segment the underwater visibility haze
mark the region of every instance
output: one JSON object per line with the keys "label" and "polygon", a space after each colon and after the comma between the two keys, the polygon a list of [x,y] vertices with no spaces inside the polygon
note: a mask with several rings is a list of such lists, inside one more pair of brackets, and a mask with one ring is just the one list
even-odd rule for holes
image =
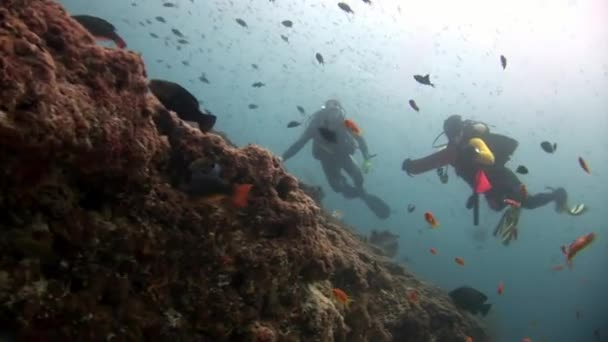
{"label": "underwater visibility haze", "polygon": [[[216,117],[214,129],[223,132],[235,145],[257,144],[280,156],[316,121],[311,117],[332,99],[338,100],[351,135],[364,138],[368,149],[368,158],[357,152],[353,155],[356,167],[365,167],[363,186],[370,199],[334,192],[313,152],[320,140],[310,141],[282,164],[300,181],[323,188],[323,208],[364,235],[384,229],[399,237],[396,260],[419,276],[449,292],[466,285],[477,292],[459,291],[475,298],[473,309],[485,313],[477,317],[494,341],[608,341],[608,153],[608,2],[604,0],[427,1],[297,0],[61,0],[61,4],[73,15],[91,15],[110,22],[128,49],[142,54],[148,78],[176,82],[192,93],[204,108]],[[517,140],[517,147],[506,164],[525,185],[523,199],[497,212],[480,195],[478,225],[473,224],[473,211],[466,207],[472,189],[449,165],[444,183],[434,169],[424,173],[406,172],[404,160],[414,161],[437,151],[433,141],[444,129],[444,120],[453,115],[487,124],[490,131]],[[556,213],[554,202],[534,209],[525,208],[526,197],[545,192],[553,195],[559,187],[566,189],[570,213]],[[509,233],[515,237],[505,245],[493,232],[505,211],[516,210],[519,220]],[[376,215],[369,209],[380,201],[387,205],[387,215]],[[326,132],[314,131],[315,139],[329,139]],[[482,143],[472,148],[481,155],[488,146]],[[447,136],[441,136],[435,145],[447,143]],[[567,264],[568,254],[579,254]],[[588,240],[574,241],[594,232]],[[226,194],[233,190],[220,183]],[[114,48],[113,42],[99,42]]]}

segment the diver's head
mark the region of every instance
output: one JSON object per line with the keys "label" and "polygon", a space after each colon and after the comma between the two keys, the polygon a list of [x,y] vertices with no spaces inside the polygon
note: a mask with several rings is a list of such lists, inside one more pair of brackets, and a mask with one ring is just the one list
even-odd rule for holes
{"label": "diver's head", "polygon": [[450,143],[457,143],[462,137],[464,124],[460,115],[451,115],[444,121],[443,128],[446,135]]}
{"label": "diver's head", "polygon": [[325,102],[323,109],[326,109],[334,111],[342,118],[346,117],[345,116],[345,111],[338,100],[334,99],[330,99]]}

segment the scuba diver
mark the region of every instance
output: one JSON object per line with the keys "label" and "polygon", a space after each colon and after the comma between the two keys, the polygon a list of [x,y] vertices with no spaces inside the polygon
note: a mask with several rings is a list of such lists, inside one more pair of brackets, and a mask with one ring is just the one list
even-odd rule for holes
{"label": "scuba diver", "polygon": [[[308,125],[298,140],[289,147],[282,155],[282,160],[286,161],[300,151],[309,140],[313,139],[312,153],[313,157],[320,161],[324,173],[329,184],[334,191],[341,194],[346,198],[361,198],[376,216],[382,219],[388,218],[390,214],[390,208],[383,200],[366,192],[363,187],[364,180],[362,170],[355,162],[352,156],[358,148],[361,152],[364,159],[362,167],[364,172],[369,171],[370,161],[375,155],[369,154],[367,145],[358,128],[352,121],[346,119],[344,110],[339,101],[331,99],[326,101],[324,107],[310,116]],[[343,174],[342,169],[350,176],[353,184],[351,185]]]}
{"label": "scuba diver", "polygon": [[464,120],[458,115],[452,115],[444,121],[442,134],[438,135],[434,142],[444,133],[449,141],[440,150],[426,157],[417,160],[407,159],[402,163],[402,170],[411,176],[449,165],[453,167],[457,175],[465,180],[473,190],[472,195],[467,199],[466,209],[474,209],[474,224],[478,226],[479,214],[479,194],[483,193],[490,208],[496,211],[502,211],[505,207],[509,206],[496,227],[494,235],[499,235],[506,246],[513,238],[517,239],[517,225],[521,208],[530,209],[541,207],[554,202],[556,212],[565,212],[574,216],[582,214],[586,209],[582,203],[571,208],[567,206],[567,192],[562,188],[553,189],[549,192],[534,194],[528,194],[525,186],[518,178],[513,171],[504,166],[519,145],[517,141],[509,137],[491,132],[487,124],[468,120]]}

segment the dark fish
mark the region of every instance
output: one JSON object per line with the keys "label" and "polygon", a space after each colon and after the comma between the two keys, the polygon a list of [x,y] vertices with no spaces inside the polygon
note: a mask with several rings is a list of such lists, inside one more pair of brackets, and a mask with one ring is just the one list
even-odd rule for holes
{"label": "dark fish", "polygon": [[527,167],[523,166],[524,165],[519,165],[516,170],[516,172],[523,175],[528,174],[529,171],[528,171]]}
{"label": "dark fish", "polygon": [[282,40],[283,40],[288,43],[289,41],[288,37],[284,35],[281,34],[280,36]]}
{"label": "dark fish", "polygon": [[557,144],[555,143],[551,144],[551,143],[547,141],[543,141],[540,146],[545,152],[550,153],[554,153],[557,147]]}
{"label": "dark fish", "polygon": [[416,111],[418,112],[419,110],[419,108],[416,103],[413,99],[410,99],[409,101],[409,105]]}
{"label": "dark fish", "polygon": [[181,119],[186,121],[197,122],[201,131],[205,132],[212,129],[216,121],[216,116],[212,114],[201,112],[198,100],[189,92],[179,84],[168,81],[156,79],[152,79],[149,84],[149,89],[167,109],[175,112]]}
{"label": "dark fish", "polygon": [[413,204],[409,204],[407,208],[408,213],[412,213],[416,208],[417,207]]}
{"label": "dark fish", "polygon": [[347,13],[351,13],[354,14],[354,13],[348,4],[341,2],[339,2],[338,5],[338,7]]}
{"label": "dark fish", "polygon": [[204,83],[208,84],[210,83],[208,79],[207,79],[205,74],[203,72],[203,75],[202,73],[200,77],[199,75],[199,80]]}
{"label": "dark fish", "polygon": [[337,141],[337,137],[336,132],[324,127],[319,127],[318,130],[319,134],[328,142],[332,143],[336,143]]}
{"label": "dark fish", "polygon": [[477,290],[467,286],[463,286],[456,289],[448,293],[452,299],[455,305],[459,308],[470,312],[473,314],[481,313],[483,316],[487,315],[492,305],[484,302],[488,299],[486,295]]}
{"label": "dark fish", "polygon": [[258,69],[258,65],[256,64],[251,64],[252,68],[257,70]]}
{"label": "dark fish", "polygon": [[503,70],[505,69],[507,64],[507,60],[505,56],[501,54],[500,59]]}
{"label": "dark fish", "polygon": [[256,82],[252,84],[252,87],[259,88],[265,86],[265,84],[261,82]]}
{"label": "dark fish", "polygon": [[155,38],[159,38],[159,36],[157,34],[153,33],[149,33],[151,37]]}
{"label": "dark fish", "polygon": [[180,39],[176,41],[180,44],[188,44],[189,42],[185,39]]}
{"label": "dark fish", "polygon": [[159,22],[164,23],[166,23],[166,19],[165,21],[164,17],[160,16],[158,16],[154,18]]}
{"label": "dark fish", "polygon": [[430,76],[431,75],[427,74],[423,76],[421,75],[414,75],[414,79],[418,82],[422,84],[427,85],[434,87],[434,83],[433,85],[430,81]]}
{"label": "dark fish", "polygon": [[258,105],[254,104],[249,104],[248,107],[250,109],[257,109],[258,107]]}
{"label": "dark fish", "polygon": [[218,176],[220,172],[217,164],[210,170],[207,162],[201,159],[197,159],[189,165],[190,175],[189,182],[180,187],[190,196],[196,198],[209,199],[222,198],[230,198],[235,206],[240,207],[246,207],[252,184],[240,184],[232,185]]}
{"label": "dark fish", "polygon": [[234,20],[241,26],[247,28],[248,26],[246,22],[243,19],[237,18]]}
{"label": "dark fish", "polygon": [[162,4],[164,5],[162,6],[170,8],[176,7],[177,6],[173,3],[167,2]]}
{"label": "dark fish", "polygon": [[189,62],[184,60],[183,62],[182,60],[182,64],[185,66],[189,66],[190,65]]}
{"label": "dark fish", "polygon": [[299,111],[301,115],[305,115],[305,111],[303,107],[298,105],[297,107],[296,105],[297,110]]}
{"label": "dark fish", "polygon": [[185,37],[184,36],[178,29],[174,28],[171,29],[171,30],[173,34],[181,38]]}
{"label": "dark fish", "polygon": [[291,128],[296,127],[301,125],[301,123],[296,121],[291,121],[287,124],[287,128]]}
{"label": "dark fish", "polygon": [[369,0],[362,0],[363,2],[368,4],[371,5],[371,1]]}
{"label": "dark fish", "polygon": [[293,26],[293,22],[289,20],[285,20],[281,22],[283,26],[290,28]]}
{"label": "dark fish", "polygon": [[318,63],[323,65],[324,64],[324,60],[323,56],[319,53],[315,53],[317,54],[315,56]]}
{"label": "dark fish", "polygon": [[124,40],[115,32],[116,30],[114,26],[110,23],[100,18],[92,16],[86,15],[75,15],[71,17],[79,22],[89,33],[98,39],[102,39],[109,40],[113,41],[119,48],[124,48],[127,46]]}

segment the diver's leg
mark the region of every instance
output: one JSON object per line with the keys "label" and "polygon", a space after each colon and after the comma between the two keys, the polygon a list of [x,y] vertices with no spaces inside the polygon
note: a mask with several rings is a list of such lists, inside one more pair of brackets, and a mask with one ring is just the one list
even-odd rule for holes
{"label": "diver's leg", "polygon": [[353,159],[348,155],[342,163],[342,167],[351,178],[354,185],[354,187],[346,184],[344,193],[345,197],[355,197],[359,196],[364,193],[363,186],[363,181],[364,181],[362,173],[359,167],[355,163]]}
{"label": "diver's leg", "polygon": [[508,198],[516,201],[521,202],[523,198],[520,193],[521,182],[515,174],[509,169],[505,167],[495,167],[484,170],[492,187],[485,195],[486,200],[490,208],[496,211],[502,211],[506,206],[504,200]]}
{"label": "diver's leg", "polygon": [[341,174],[339,166],[335,161],[330,158],[319,158],[323,170],[327,180],[330,186],[334,191],[338,193],[342,193],[346,184],[346,178]]}
{"label": "diver's leg", "polygon": [[[496,191],[491,190],[488,201],[491,206],[495,204],[499,211],[505,206],[504,199],[508,198],[520,202],[522,207],[528,209],[533,209],[544,206],[555,201],[557,212],[566,208],[567,194],[563,188],[558,188],[551,192],[538,193],[533,195],[529,194],[525,195],[522,190],[522,183],[513,171],[505,167],[496,170],[494,177],[497,183]],[[493,203],[490,204],[490,199]]]}
{"label": "diver's leg", "polygon": [[522,203],[522,207],[528,209],[532,209],[544,206],[551,202],[555,202],[556,211],[560,212],[567,209],[566,207],[567,201],[567,192],[562,188],[558,188],[551,192],[540,193],[533,195],[529,195],[526,200]]}

